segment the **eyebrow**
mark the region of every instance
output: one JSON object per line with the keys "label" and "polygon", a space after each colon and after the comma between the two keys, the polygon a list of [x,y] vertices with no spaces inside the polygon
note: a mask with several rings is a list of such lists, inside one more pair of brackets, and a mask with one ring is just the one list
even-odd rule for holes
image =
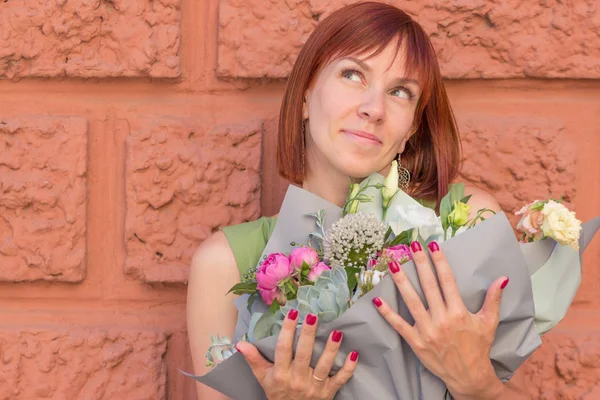
{"label": "eyebrow", "polygon": [[[353,62],[359,65],[360,67],[369,72],[373,69],[369,66],[363,61],[355,57],[349,56],[347,57],[342,58],[342,60],[348,60]],[[417,87],[421,87],[418,81],[414,79],[408,78],[396,78],[395,81],[399,84],[413,84],[417,86]]]}

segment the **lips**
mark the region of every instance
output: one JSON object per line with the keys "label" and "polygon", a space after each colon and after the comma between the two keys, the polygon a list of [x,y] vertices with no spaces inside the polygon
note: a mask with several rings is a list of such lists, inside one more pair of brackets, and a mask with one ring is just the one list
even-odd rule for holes
{"label": "lips", "polygon": [[342,131],[344,132],[351,135],[352,135],[380,144],[382,143],[380,139],[376,136],[370,133],[358,130],[346,130],[346,129]]}

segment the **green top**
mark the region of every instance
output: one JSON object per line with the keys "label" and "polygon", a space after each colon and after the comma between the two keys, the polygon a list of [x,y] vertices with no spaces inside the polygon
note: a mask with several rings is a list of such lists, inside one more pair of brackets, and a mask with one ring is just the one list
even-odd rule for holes
{"label": "green top", "polygon": [[[276,221],[276,217],[262,217],[257,220],[243,223],[223,228],[222,230],[226,237],[234,255],[241,278],[251,268],[255,267],[258,263],[265,247],[274,229]],[[430,208],[435,208],[435,201],[417,200],[423,205]]]}
{"label": "green top", "polygon": [[222,230],[228,241],[234,255],[241,277],[251,268],[256,266],[269,239],[275,226],[276,221],[276,217],[262,217],[257,220],[222,228]]}

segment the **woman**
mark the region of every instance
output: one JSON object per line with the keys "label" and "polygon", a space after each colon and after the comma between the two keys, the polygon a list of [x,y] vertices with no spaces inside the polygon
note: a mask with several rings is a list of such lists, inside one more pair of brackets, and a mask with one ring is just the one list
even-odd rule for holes
{"label": "woman", "polygon": [[[344,205],[350,177],[358,181],[376,172],[386,175],[391,161],[396,157],[412,176],[407,192],[436,209],[458,172],[460,153],[459,137],[432,46],[422,28],[400,9],[380,3],[363,3],[348,6],[334,13],[320,23],[303,48],[290,75],[280,114],[278,150],[278,168],[283,177],[311,192],[340,206]],[[501,276],[490,286],[484,306],[478,314],[470,314],[462,302],[451,272],[437,244],[429,247],[441,284],[441,292],[422,248],[416,243],[410,246],[430,308],[426,310],[402,271],[392,263],[390,272],[417,323],[411,327],[378,298],[373,305],[404,338],[427,368],[442,379],[455,399],[474,399],[519,398],[519,394],[500,382],[494,374],[489,355],[497,324],[501,291],[509,280]],[[262,218],[257,221],[223,229],[200,245],[192,261],[188,290],[188,327],[195,372],[205,374],[204,355],[209,343],[210,332],[233,334],[237,315],[232,296],[220,297],[232,286],[240,281],[240,274],[256,264],[274,224],[274,218]],[[306,317],[294,358],[291,349],[297,314],[290,312],[279,336],[274,365],[265,360],[251,343],[239,343],[238,350],[243,354],[269,399],[330,399],[350,377],[359,360],[358,352],[350,353],[342,369],[329,378],[330,369],[344,332],[332,332],[324,352],[313,371],[309,364],[317,323],[316,317]],[[473,187],[466,187],[473,210],[487,208],[499,211],[499,205],[488,193]],[[202,400],[223,398],[220,394],[199,385],[198,395]]]}

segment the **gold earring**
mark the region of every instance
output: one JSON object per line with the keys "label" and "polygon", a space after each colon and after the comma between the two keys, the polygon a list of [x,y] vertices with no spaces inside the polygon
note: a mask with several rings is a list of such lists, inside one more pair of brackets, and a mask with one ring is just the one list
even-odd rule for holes
{"label": "gold earring", "polygon": [[403,190],[404,191],[406,191],[409,185],[410,181],[411,178],[410,173],[406,168],[401,166],[401,156],[399,153],[398,158],[398,172],[399,176],[398,183],[399,188]]}

